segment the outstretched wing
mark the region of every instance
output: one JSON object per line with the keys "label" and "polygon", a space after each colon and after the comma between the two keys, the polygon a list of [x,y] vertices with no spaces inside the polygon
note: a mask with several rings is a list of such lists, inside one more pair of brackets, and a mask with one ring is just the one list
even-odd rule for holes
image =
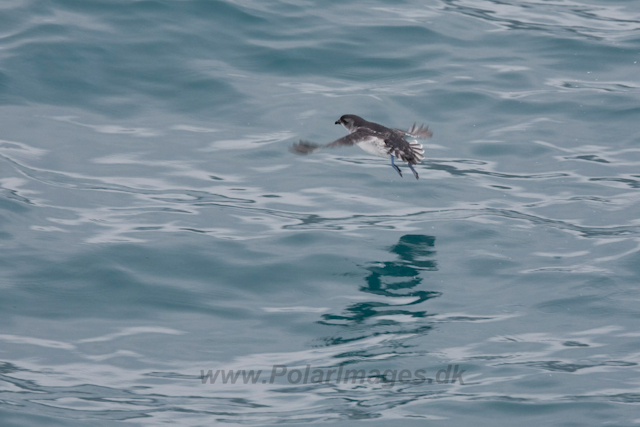
{"label": "outstretched wing", "polygon": [[432,132],[429,130],[428,126],[420,125],[419,127],[415,124],[407,131],[396,129],[402,133],[406,136],[422,139],[426,139],[432,136]]}
{"label": "outstretched wing", "polygon": [[386,146],[389,154],[406,162],[412,165],[420,163],[424,158],[424,150],[421,144],[414,140],[410,141],[405,140],[402,136],[391,136],[384,140]]}
{"label": "outstretched wing", "polygon": [[301,140],[297,143],[293,144],[291,151],[298,154],[309,154],[323,148],[333,148],[343,146],[350,146],[367,140],[376,136],[376,133],[366,129],[360,129],[328,144],[322,145],[307,141]]}

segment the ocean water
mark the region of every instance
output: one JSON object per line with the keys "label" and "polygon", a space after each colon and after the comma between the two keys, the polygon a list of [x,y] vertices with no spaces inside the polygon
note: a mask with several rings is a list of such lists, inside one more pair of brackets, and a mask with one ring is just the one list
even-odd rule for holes
{"label": "ocean water", "polygon": [[[638,425],[640,418],[640,3],[626,0],[466,0],[314,2],[302,0],[4,0],[0,5],[0,426],[317,425],[354,426]],[[327,143],[346,134],[335,122],[342,114],[355,114],[390,127],[407,128],[415,122],[429,125],[435,135],[424,142],[426,158],[415,181],[406,165],[403,179],[385,161],[352,146],[299,157],[288,150],[298,139]]]}

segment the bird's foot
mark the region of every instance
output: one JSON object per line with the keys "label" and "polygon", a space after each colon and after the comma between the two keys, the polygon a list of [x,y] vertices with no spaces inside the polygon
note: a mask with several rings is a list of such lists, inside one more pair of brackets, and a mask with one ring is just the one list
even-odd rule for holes
{"label": "bird's foot", "polygon": [[417,181],[419,178],[419,176],[417,172],[410,163],[409,166],[414,175]]}
{"label": "bird's foot", "polygon": [[400,169],[397,165],[395,165],[394,161],[394,157],[395,156],[391,155],[391,165],[398,173],[402,178],[402,173]]}

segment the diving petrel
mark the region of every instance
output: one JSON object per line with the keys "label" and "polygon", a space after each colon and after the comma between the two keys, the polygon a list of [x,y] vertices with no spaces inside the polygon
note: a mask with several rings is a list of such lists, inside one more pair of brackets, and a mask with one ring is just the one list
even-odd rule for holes
{"label": "diving petrel", "polygon": [[349,132],[349,134],[328,144],[321,145],[301,140],[292,146],[292,151],[299,154],[309,154],[322,148],[356,145],[368,153],[382,157],[390,157],[392,167],[402,176],[401,169],[393,162],[396,157],[406,162],[416,178],[420,177],[413,167],[424,159],[424,151],[421,144],[414,140],[407,141],[405,137],[425,139],[432,136],[432,131],[422,125],[418,128],[415,123],[408,131],[386,127],[376,123],[367,121],[358,116],[348,114],[341,117],[334,123],[343,125]]}

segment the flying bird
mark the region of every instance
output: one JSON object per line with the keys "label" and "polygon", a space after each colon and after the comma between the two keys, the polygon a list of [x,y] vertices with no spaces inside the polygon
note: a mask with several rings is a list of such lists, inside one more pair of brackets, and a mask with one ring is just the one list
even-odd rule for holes
{"label": "flying bird", "polygon": [[413,166],[421,162],[424,158],[424,151],[421,144],[414,139],[408,140],[404,137],[424,139],[431,137],[432,133],[428,128],[422,125],[418,127],[414,124],[409,130],[405,131],[400,129],[388,128],[379,124],[365,120],[359,116],[348,114],[340,117],[334,124],[340,124],[349,131],[349,134],[328,144],[322,145],[302,140],[292,146],[291,150],[298,154],[309,154],[323,148],[329,148],[356,145],[368,153],[386,158],[390,157],[392,166],[402,178],[401,169],[395,164],[394,159],[398,158],[408,164],[416,179],[420,178]]}

